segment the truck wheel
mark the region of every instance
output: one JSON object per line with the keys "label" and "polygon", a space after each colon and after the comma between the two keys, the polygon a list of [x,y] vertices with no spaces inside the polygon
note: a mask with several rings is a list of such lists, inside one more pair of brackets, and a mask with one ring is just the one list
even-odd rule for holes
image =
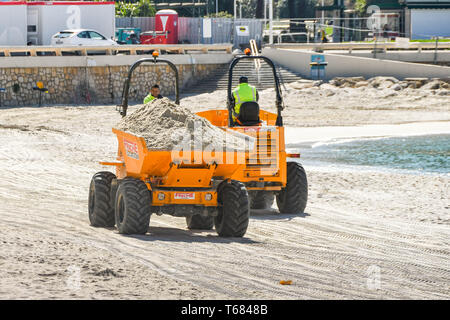
{"label": "truck wheel", "polygon": [[303,167],[299,163],[295,162],[287,162],[287,184],[276,197],[278,208],[281,213],[303,213],[306,207],[308,195],[308,186],[306,173]]}
{"label": "truck wheel", "polygon": [[110,202],[110,195],[111,183],[116,177],[113,173],[104,171],[105,172],[98,172],[92,177],[89,190],[88,209],[90,224],[95,227],[113,227],[115,223],[114,212],[114,208]]}
{"label": "truck wheel", "polygon": [[145,234],[147,231],[149,226],[151,211],[151,194],[146,185],[143,181],[132,178],[126,178],[120,182],[117,191],[115,206],[115,217],[116,223],[119,233],[124,234]]}
{"label": "truck wheel", "polygon": [[209,230],[213,229],[214,222],[214,218],[210,216],[194,215],[192,216],[186,217],[186,221],[188,229]]}
{"label": "truck wheel", "polygon": [[244,184],[238,181],[232,180],[230,183],[224,181],[219,187],[218,196],[218,200],[221,205],[218,209],[218,215],[214,219],[214,223],[217,233],[222,237],[242,237],[246,232],[249,222],[250,212],[248,194]]}
{"label": "truck wheel", "polygon": [[257,191],[255,192],[249,193],[250,203],[250,208],[253,209],[270,209],[274,201],[275,196],[273,192],[261,191]]}

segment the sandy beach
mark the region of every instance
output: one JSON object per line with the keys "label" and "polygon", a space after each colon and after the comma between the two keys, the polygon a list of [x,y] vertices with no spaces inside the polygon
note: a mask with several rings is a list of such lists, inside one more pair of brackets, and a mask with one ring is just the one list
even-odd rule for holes
{"label": "sandy beach", "polygon": [[[89,182],[94,173],[109,168],[99,165],[98,161],[116,158],[117,142],[110,128],[121,119],[114,106],[54,106],[56,107],[2,109],[0,113],[0,161],[2,168],[0,183],[0,299],[112,299],[304,299],[450,299],[450,227],[449,176],[426,175],[306,166],[309,182],[309,199],[305,215],[278,214],[277,209],[253,211],[245,238],[219,238],[214,231],[199,232],[187,230],[184,218],[151,215],[149,232],[144,236],[123,236],[112,230],[89,227],[87,208]],[[315,87],[297,89],[287,85],[285,119],[288,144],[307,141],[324,141],[335,138],[406,135],[450,132],[450,96],[435,90],[409,90]],[[225,106],[225,91],[182,98],[181,105],[193,107],[197,111]],[[273,99],[273,91],[260,92],[262,101]],[[293,280],[292,286],[280,286],[279,280]]]}

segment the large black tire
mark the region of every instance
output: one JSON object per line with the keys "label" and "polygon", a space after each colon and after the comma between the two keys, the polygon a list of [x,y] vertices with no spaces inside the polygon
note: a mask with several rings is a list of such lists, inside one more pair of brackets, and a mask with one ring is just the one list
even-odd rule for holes
{"label": "large black tire", "polygon": [[308,185],[306,173],[303,167],[299,163],[295,162],[287,162],[287,185],[282,190],[276,197],[277,203],[280,213],[303,213],[305,209],[307,204],[308,192]]}
{"label": "large black tire", "polygon": [[149,227],[151,211],[151,194],[144,182],[140,180],[132,178],[126,178],[120,182],[117,191],[115,205],[115,220],[119,233],[124,234],[145,234]]}
{"label": "large black tire", "polygon": [[206,230],[210,230],[213,228],[214,224],[214,218],[210,216],[194,215],[192,216],[186,217],[186,221],[188,229]]}
{"label": "large black tire", "polygon": [[111,204],[110,199],[111,183],[116,177],[112,172],[98,172],[92,177],[89,190],[88,209],[90,224],[95,227],[112,227],[115,225],[114,208]]}
{"label": "large black tire", "polygon": [[218,201],[220,205],[218,209],[218,215],[214,219],[215,228],[220,237],[243,237],[246,232],[249,223],[250,211],[248,195],[245,185],[238,181],[232,180],[229,182],[223,182],[218,189]]}
{"label": "large black tire", "polygon": [[250,204],[250,208],[253,209],[269,209],[272,207],[274,200],[275,196],[273,192],[261,191],[252,191],[254,192],[249,192]]}

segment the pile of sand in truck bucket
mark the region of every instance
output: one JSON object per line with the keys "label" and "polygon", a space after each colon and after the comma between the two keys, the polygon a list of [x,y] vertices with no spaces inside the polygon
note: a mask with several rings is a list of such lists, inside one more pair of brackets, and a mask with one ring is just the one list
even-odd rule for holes
{"label": "pile of sand in truck bucket", "polygon": [[191,150],[200,150],[231,151],[236,151],[251,150],[253,147],[254,139],[246,135],[230,130],[225,130],[212,125],[208,120],[197,115],[192,112],[187,108],[178,105],[166,98],[155,99],[146,104],[139,106],[137,110],[123,118],[114,128],[145,138],[147,149],[152,150],[171,150],[179,148],[180,145],[189,145]]}

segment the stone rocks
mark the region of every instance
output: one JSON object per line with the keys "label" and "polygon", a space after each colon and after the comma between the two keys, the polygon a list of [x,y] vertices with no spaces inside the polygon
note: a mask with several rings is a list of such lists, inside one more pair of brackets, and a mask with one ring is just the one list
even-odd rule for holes
{"label": "stone rocks", "polygon": [[397,83],[393,85],[389,88],[395,91],[399,91],[403,89],[402,85],[401,85],[398,83]]}
{"label": "stone rocks", "polygon": [[378,76],[376,77],[375,77],[368,79],[369,84],[373,87],[375,88],[384,89],[389,88],[394,84],[399,82],[399,80],[393,77],[390,77]]}
{"label": "stone rocks", "polygon": [[336,90],[336,87],[332,85],[327,83],[324,83],[320,85],[320,89],[323,90]]}
{"label": "stone rocks", "polygon": [[[383,76],[376,76],[365,81],[363,77],[336,77],[329,81],[329,83],[320,84],[320,89],[328,91],[339,88],[361,88],[361,90],[365,90],[365,88],[375,88],[379,90],[387,90],[386,94],[382,94],[384,97],[395,96],[397,92],[408,88],[413,89],[431,90],[448,89],[450,88],[450,79],[433,79],[429,80],[428,78],[407,78],[401,81],[393,77]],[[440,95],[446,95],[446,93],[439,92]]]}
{"label": "stone rocks", "polygon": [[408,87],[411,88],[417,89],[423,86],[428,80],[428,78],[405,78],[404,81],[406,81],[409,83]]}
{"label": "stone rocks", "polygon": [[369,83],[366,81],[358,81],[354,86],[354,88],[367,87]]}
{"label": "stone rocks", "polygon": [[388,89],[381,91],[383,95],[382,97],[384,98],[388,98],[393,97],[398,95],[398,93],[391,89]]}
{"label": "stone rocks", "polygon": [[315,81],[311,80],[302,79],[295,82],[289,84],[290,87],[297,90],[300,90],[313,87],[314,85],[315,87]]}
{"label": "stone rocks", "polygon": [[441,85],[441,81],[437,80],[433,80],[420,87],[424,90],[433,90],[440,89]]}
{"label": "stone rocks", "polygon": [[366,80],[362,77],[335,77],[330,81],[330,85],[331,84],[338,87],[354,87],[356,83]]}

